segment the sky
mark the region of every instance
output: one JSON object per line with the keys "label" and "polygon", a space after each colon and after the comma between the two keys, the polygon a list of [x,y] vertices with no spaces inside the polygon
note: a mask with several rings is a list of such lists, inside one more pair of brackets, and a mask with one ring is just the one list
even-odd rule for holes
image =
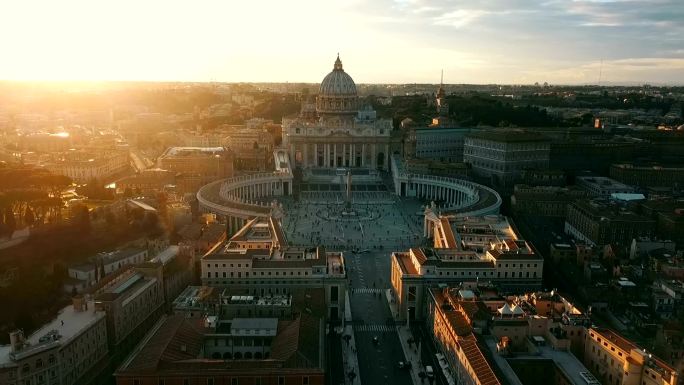
{"label": "sky", "polygon": [[577,84],[684,84],[684,0],[498,0],[484,1],[462,0],[154,0],[3,0],[0,4],[0,80],[114,80],[262,82],[318,82],[331,70],[338,51],[346,70],[357,83],[438,83],[441,69],[447,84],[530,84],[534,83]]}

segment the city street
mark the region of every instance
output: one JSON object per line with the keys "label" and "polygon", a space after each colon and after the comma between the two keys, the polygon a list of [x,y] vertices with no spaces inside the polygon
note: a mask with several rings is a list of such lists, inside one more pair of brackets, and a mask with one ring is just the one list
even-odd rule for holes
{"label": "city street", "polygon": [[[386,298],[383,291],[390,286],[388,281],[390,268],[389,251],[358,254],[347,253],[346,260],[351,281],[351,305],[354,324],[353,326],[357,347],[361,384],[387,384],[408,385],[412,384],[411,376],[406,369],[398,369],[397,364],[405,358]],[[374,337],[378,337],[378,343],[373,342]]]}

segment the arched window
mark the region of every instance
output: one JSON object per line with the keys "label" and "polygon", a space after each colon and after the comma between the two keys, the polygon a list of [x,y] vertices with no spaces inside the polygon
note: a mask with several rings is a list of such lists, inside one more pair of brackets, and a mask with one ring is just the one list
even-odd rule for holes
{"label": "arched window", "polygon": [[244,356],[245,359],[252,359],[252,353],[250,352],[246,352]]}
{"label": "arched window", "polygon": [[223,354],[223,358],[224,360],[231,359],[232,357],[230,352],[226,352]]}
{"label": "arched window", "polygon": [[263,357],[261,352],[256,352],[254,355],[254,359],[262,359],[262,357]]}
{"label": "arched window", "polygon": [[51,354],[50,356],[49,354],[48,363],[51,365],[55,363],[55,356]]}
{"label": "arched window", "polygon": [[35,364],[36,368],[42,368],[43,366],[43,360],[41,359],[37,359]]}
{"label": "arched window", "polygon": [[221,359],[221,354],[217,352],[215,352],[212,354],[212,358],[215,359]]}
{"label": "arched window", "polygon": [[242,353],[238,352],[234,353],[234,360],[235,358],[237,360],[242,359]]}

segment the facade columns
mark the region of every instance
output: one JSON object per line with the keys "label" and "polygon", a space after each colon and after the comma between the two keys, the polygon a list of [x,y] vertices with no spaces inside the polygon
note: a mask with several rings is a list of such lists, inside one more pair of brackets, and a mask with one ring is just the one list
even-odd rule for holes
{"label": "facade columns", "polygon": [[352,143],[351,146],[351,151],[352,149],[351,156],[352,160],[351,162],[353,167],[355,167],[357,166],[356,161],[356,151],[355,144]]}
{"label": "facade columns", "polygon": [[330,167],[330,145],[326,143],[326,144],[323,145],[323,162],[326,163],[322,166],[326,167]]}
{"label": "facade columns", "polygon": [[365,167],[366,163],[365,156],[365,148],[366,146],[364,142],[362,145],[361,159],[361,163],[362,167]]}
{"label": "facade columns", "polygon": [[314,164],[316,167],[320,167],[319,162],[318,147],[317,143],[314,143]]}
{"label": "facade columns", "polygon": [[304,144],[303,155],[303,167],[307,167],[308,159],[308,150],[309,144],[307,143]]}
{"label": "facade columns", "polygon": [[347,165],[347,147],[345,143],[342,143],[342,167],[346,167]]}
{"label": "facade columns", "polygon": [[385,145],[385,149],[384,158],[385,156],[384,167],[387,169],[385,170],[390,170],[390,161],[391,157],[389,151],[389,144],[387,144]]}
{"label": "facade columns", "polygon": [[333,144],[334,154],[333,167],[338,167],[337,160],[337,143]]}

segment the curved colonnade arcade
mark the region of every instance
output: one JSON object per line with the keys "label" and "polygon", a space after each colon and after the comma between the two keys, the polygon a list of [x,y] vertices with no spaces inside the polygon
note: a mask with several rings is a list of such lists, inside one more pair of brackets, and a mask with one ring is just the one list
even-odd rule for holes
{"label": "curved colonnade arcade", "polygon": [[274,211],[280,210],[280,206],[274,201],[266,204],[262,199],[267,197],[288,196],[292,194],[292,173],[278,171],[270,173],[262,173],[240,176],[212,182],[202,187],[197,194],[200,210],[212,213],[226,217],[229,236],[241,228],[248,219],[258,217],[267,218],[272,215],[277,216]]}
{"label": "curved colonnade arcade", "polygon": [[451,177],[406,173],[403,168],[402,162],[398,155],[393,155],[391,161],[392,176],[396,195],[403,197],[414,197],[438,203],[440,212],[444,215],[473,216],[478,216],[498,213],[502,202],[500,195],[493,189],[468,180]]}

